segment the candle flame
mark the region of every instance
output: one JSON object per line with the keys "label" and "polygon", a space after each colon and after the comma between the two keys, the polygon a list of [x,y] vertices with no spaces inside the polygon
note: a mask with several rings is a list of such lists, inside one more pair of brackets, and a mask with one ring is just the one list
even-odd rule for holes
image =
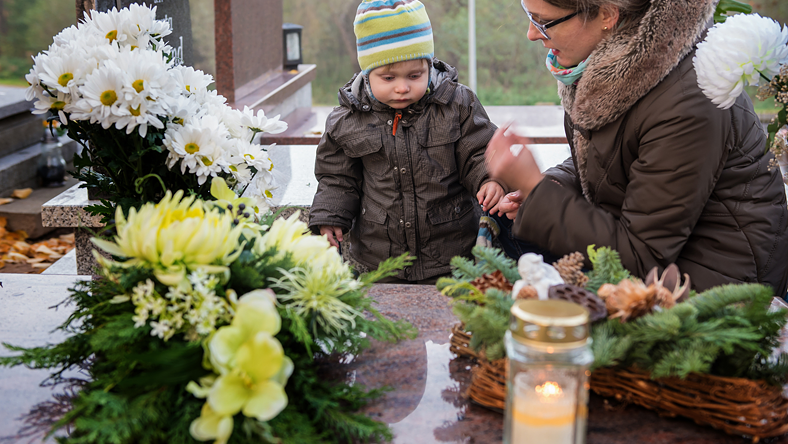
{"label": "candle flame", "polygon": [[558,397],[562,396],[562,389],[558,384],[554,382],[548,381],[541,385],[535,387],[535,391],[540,395],[546,398],[551,398]]}

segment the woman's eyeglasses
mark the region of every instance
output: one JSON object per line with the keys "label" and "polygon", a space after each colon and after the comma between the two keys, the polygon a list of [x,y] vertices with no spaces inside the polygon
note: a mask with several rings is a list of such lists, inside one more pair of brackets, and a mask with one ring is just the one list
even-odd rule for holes
{"label": "woman's eyeglasses", "polygon": [[551,27],[555,26],[568,20],[580,13],[580,11],[577,11],[566,16],[543,24],[537,22],[532,16],[525,6],[521,0],[521,6],[528,17],[530,21],[534,26],[547,40],[551,40],[551,37],[547,33],[547,29]]}

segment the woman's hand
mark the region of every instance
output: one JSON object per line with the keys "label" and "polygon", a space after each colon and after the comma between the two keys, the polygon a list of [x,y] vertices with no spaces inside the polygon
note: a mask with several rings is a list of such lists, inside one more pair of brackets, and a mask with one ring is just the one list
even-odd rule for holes
{"label": "woman's hand", "polygon": [[498,129],[488,144],[485,154],[489,175],[519,190],[522,201],[528,196],[533,188],[540,182],[543,177],[535,160],[526,145],[530,144],[531,140],[525,137],[518,136],[509,130],[511,124],[507,124]]}
{"label": "woman's hand", "polygon": [[339,242],[343,242],[343,235],[341,227],[333,226],[320,226],[320,234],[327,237],[330,244],[338,249],[340,248]]}
{"label": "woman's hand", "polygon": [[496,182],[492,181],[488,181],[481,186],[479,191],[476,196],[480,205],[484,211],[489,211],[491,215],[492,213],[497,210],[497,206],[504,194],[503,188]]}

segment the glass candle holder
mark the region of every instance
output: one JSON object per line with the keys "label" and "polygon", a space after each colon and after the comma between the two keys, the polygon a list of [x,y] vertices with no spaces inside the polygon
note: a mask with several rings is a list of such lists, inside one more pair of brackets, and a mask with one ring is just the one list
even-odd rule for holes
{"label": "glass candle holder", "polygon": [[519,300],[512,306],[510,328],[506,333],[505,342],[508,357],[507,370],[507,391],[504,428],[504,444],[585,444],[586,428],[589,366],[593,362],[589,334],[589,312],[578,304],[557,300]]}

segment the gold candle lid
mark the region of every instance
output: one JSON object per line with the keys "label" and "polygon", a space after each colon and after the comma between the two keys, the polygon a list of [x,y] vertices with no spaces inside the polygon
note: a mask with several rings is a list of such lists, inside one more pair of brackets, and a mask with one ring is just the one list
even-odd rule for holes
{"label": "gold candle lid", "polygon": [[589,311],[578,304],[561,300],[517,300],[511,308],[511,319],[510,328],[513,338],[523,343],[544,347],[567,348],[579,347],[586,344],[589,336]]}

